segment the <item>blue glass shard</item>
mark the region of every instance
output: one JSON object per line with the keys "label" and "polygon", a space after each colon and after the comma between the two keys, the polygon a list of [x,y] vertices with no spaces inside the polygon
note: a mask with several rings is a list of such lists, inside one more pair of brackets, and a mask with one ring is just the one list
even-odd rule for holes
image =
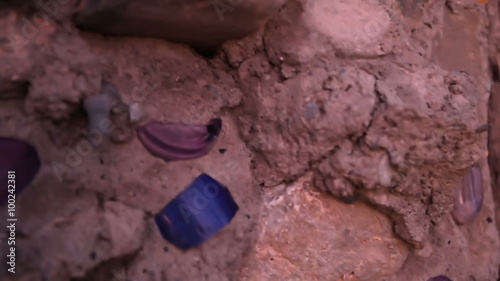
{"label": "blue glass shard", "polygon": [[179,194],[160,211],[154,218],[163,238],[182,249],[188,249],[199,245],[214,235],[232,220],[239,208],[227,188],[208,175],[203,173],[193,181],[183,192]]}
{"label": "blue glass shard", "polygon": [[[4,137],[0,137],[0,207],[6,204],[8,200],[8,195],[19,193],[31,183],[40,169],[41,163],[39,156],[35,148],[31,145],[23,141],[14,138]],[[12,170],[14,176],[9,177],[9,174]],[[12,180],[9,183],[8,180]],[[13,192],[9,192],[10,189]]]}

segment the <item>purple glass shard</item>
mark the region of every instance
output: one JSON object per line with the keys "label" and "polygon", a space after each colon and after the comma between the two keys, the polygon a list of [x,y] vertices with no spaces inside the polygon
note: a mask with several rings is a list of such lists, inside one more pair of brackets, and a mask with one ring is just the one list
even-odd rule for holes
{"label": "purple glass shard", "polygon": [[193,181],[183,192],[179,194],[160,211],[155,217],[156,223],[164,239],[172,243],[181,249],[188,249],[199,245],[214,235],[232,220],[239,208],[227,188],[208,175],[203,173]]}
{"label": "purple glass shard", "polygon": [[161,158],[166,161],[184,160],[196,158],[203,156],[209,152],[213,147],[222,127],[222,120],[218,118],[210,119],[208,124],[204,125],[196,124],[190,124],[152,121],[142,126],[137,128],[137,133],[140,140],[145,147],[153,156]]}
{"label": "purple glass shard", "polygon": [[[30,184],[40,169],[41,163],[39,156],[35,148],[31,145],[23,141],[18,140],[14,138],[0,137],[0,206],[5,205],[8,200],[9,190],[12,190],[12,186],[8,186],[14,183],[14,194],[17,194]],[[9,178],[9,171],[13,171],[15,176]],[[13,180],[13,182],[8,180]]]}
{"label": "purple glass shard", "polygon": [[481,209],[483,201],[483,182],[482,173],[479,165],[473,165],[468,174],[464,176],[457,186],[455,203],[452,215],[455,220],[458,224],[465,224],[471,222]]}

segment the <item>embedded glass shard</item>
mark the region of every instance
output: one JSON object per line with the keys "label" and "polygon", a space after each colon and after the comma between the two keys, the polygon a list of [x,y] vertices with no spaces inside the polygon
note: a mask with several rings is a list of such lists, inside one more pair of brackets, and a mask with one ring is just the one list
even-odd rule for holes
{"label": "embedded glass shard", "polygon": [[152,121],[142,126],[137,128],[137,133],[139,138],[142,143],[151,154],[156,157],[161,158],[166,161],[184,160],[196,158],[206,155],[214,146],[222,127],[222,120],[218,118],[210,119],[208,124],[204,125],[198,124],[190,124]]}
{"label": "embedded glass shard", "polygon": [[19,193],[31,183],[40,169],[41,163],[39,156],[35,148],[31,145],[23,141],[14,138],[4,137],[0,137],[0,207],[6,204],[10,195]]}
{"label": "embedded glass shard", "polygon": [[164,239],[172,243],[181,249],[187,249],[195,247],[201,244],[219,231],[232,220],[239,208],[227,188],[211,177],[206,174],[202,174],[193,181],[184,191],[179,194],[162,209],[155,217],[155,221]]}
{"label": "embedded glass shard", "polygon": [[464,176],[457,186],[456,195],[452,216],[458,224],[465,224],[471,222],[481,209],[483,201],[483,182],[482,173],[479,165],[474,164],[470,170],[469,173]]}

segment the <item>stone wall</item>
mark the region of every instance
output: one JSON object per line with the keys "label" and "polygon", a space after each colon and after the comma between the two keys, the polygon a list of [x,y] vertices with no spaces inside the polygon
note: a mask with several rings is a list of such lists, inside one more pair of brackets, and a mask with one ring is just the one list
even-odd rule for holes
{"label": "stone wall", "polygon": [[[289,0],[275,13],[262,13],[263,18],[272,17],[259,30],[242,39],[231,38],[207,58],[187,46],[158,39],[107,36],[79,30],[71,19],[76,1],[55,1],[58,12],[50,15],[33,1],[22,5],[0,4],[0,135],[22,138],[37,146],[44,164],[38,176],[18,200],[17,274],[5,273],[5,261],[0,262],[0,280],[156,281],[173,280],[382,280],[424,280],[442,274],[456,280],[496,280],[499,276],[500,253],[499,230],[498,162],[495,109],[498,78],[497,50],[498,1],[352,0]],[[147,113],[147,119],[201,124],[216,116],[223,118],[223,130],[215,147],[208,155],[194,160],[166,163],[150,155],[133,134],[136,124],[128,123],[112,133],[130,135],[92,145],[90,151],[82,152],[86,119],[80,101],[98,93],[103,78],[117,86],[124,102]],[[234,220],[218,234],[196,249],[181,251],[161,239],[152,216],[201,173],[207,173],[228,186],[240,208]],[[483,171],[485,194],[483,208],[472,223],[459,227],[451,217],[457,181],[477,162]],[[494,126],[489,136],[491,175],[488,166],[488,134],[476,134],[476,128],[489,121]],[[206,1],[200,1],[199,10],[206,12]],[[6,252],[6,243],[2,240],[0,253]],[[5,221],[6,211],[0,210],[0,218]]]}

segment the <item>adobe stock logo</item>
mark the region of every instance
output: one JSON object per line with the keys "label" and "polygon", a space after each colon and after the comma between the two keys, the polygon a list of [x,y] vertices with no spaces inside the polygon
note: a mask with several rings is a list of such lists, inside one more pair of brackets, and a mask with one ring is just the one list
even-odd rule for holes
{"label": "adobe stock logo", "polygon": [[214,235],[232,220],[239,208],[226,187],[213,178],[206,174],[202,174],[195,179],[187,188],[168,203],[154,218],[162,237],[179,248],[184,250],[196,247]]}
{"label": "adobe stock logo", "polygon": [[17,32],[10,32],[7,36],[11,44],[12,48],[16,53],[26,45],[31,40],[32,40],[39,35],[41,29],[47,28],[51,25],[51,21],[58,16],[64,5],[68,5],[72,1],[68,0],[37,0],[36,4],[39,10],[30,17],[24,16],[21,20],[22,24]]}

